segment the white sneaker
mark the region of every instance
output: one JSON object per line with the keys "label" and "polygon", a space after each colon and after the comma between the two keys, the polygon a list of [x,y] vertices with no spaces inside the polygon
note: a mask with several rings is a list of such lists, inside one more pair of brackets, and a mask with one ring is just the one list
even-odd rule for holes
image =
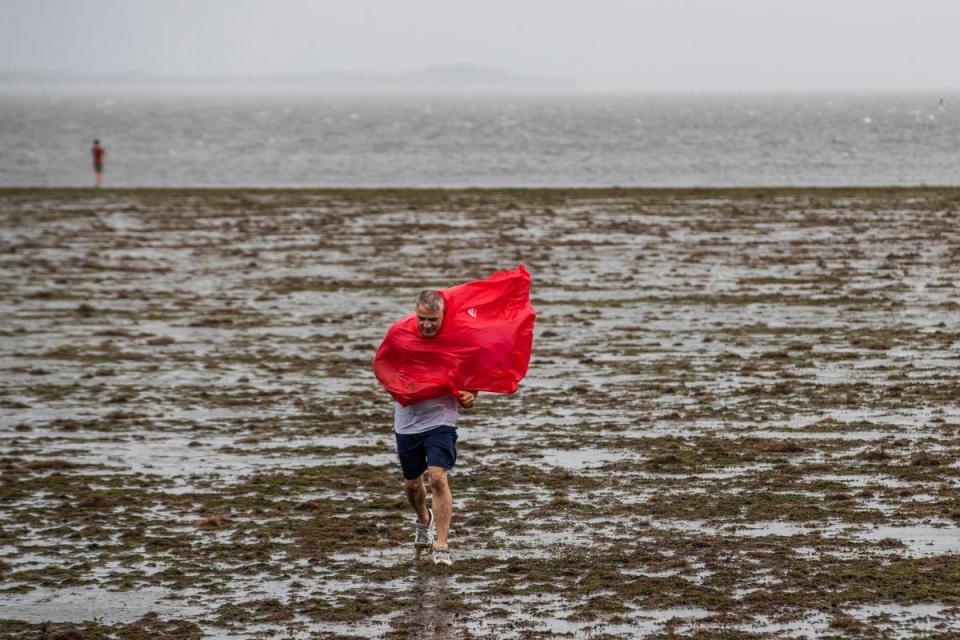
{"label": "white sneaker", "polygon": [[436,564],[450,566],[452,565],[452,557],[449,548],[445,548],[435,547],[433,559],[435,565]]}
{"label": "white sneaker", "polygon": [[422,552],[432,550],[434,541],[433,536],[430,530],[434,523],[434,517],[431,509],[428,509],[429,521],[425,524],[418,522],[415,525],[415,535],[414,548],[416,557],[419,557]]}

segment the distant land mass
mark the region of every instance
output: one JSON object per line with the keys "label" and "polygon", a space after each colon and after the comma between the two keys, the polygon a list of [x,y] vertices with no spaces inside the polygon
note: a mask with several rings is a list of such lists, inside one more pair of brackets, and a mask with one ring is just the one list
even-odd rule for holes
{"label": "distant land mass", "polygon": [[337,93],[366,92],[538,92],[570,91],[578,88],[574,79],[569,77],[514,74],[504,69],[463,64],[433,66],[413,71],[388,73],[324,72],[300,74],[178,76],[141,73],[106,74],[86,74],[51,72],[26,72],[18,71],[0,72],[0,89],[125,89],[160,91],[166,90],[261,91],[308,91]]}

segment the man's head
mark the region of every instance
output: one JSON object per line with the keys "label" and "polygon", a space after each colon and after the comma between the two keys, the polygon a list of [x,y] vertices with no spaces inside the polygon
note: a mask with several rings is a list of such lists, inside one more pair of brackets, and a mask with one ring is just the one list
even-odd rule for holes
{"label": "man's head", "polygon": [[415,313],[418,327],[422,336],[428,338],[435,336],[439,331],[443,321],[444,305],[443,299],[436,291],[430,290],[424,290],[418,295],[415,305]]}

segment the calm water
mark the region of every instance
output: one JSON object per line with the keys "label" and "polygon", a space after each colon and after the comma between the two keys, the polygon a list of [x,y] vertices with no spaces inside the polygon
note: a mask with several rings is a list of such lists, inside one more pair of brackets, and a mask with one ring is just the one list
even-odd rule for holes
{"label": "calm water", "polygon": [[95,136],[108,148],[105,186],[667,186],[960,184],[960,95],[828,96],[625,96],[621,97],[413,96],[285,96],[29,95],[0,93],[0,185],[88,185],[92,179],[88,147]]}

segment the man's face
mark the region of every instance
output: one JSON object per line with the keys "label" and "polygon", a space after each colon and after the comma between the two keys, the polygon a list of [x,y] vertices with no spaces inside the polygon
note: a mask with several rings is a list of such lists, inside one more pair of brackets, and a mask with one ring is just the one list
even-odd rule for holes
{"label": "man's face", "polygon": [[432,310],[428,309],[422,305],[417,305],[415,312],[418,327],[422,336],[428,338],[435,336],[438,332],[441,326],[443,319],[443,310]]}

